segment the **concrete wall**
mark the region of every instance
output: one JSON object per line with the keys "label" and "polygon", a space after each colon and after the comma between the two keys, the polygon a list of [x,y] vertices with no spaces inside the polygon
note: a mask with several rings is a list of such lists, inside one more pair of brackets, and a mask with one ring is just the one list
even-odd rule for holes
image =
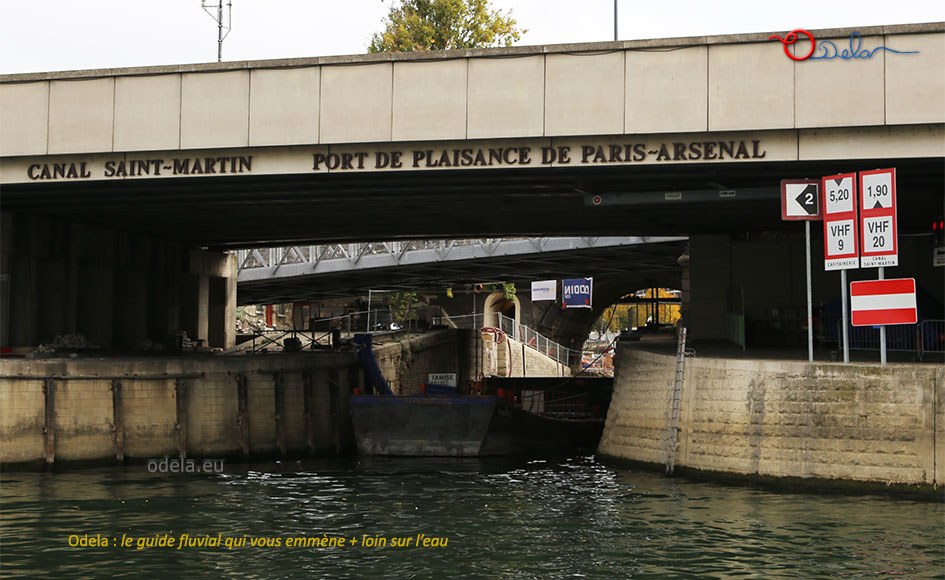
{"label": "concrete wall", "polygon": [[526,377],[544,377],[571,376],[571,370],[567,364],[560,364],[554,359],[534,349],[524,345],[519,341],[506,337],[511,346],[511,350],[505,343],[496,345],[496,353],[500,366],[504,362],[504,358],[511,354],[511,361],[508,366],[510,374],[503,375],[497,372],[497,376]]}
{"label": "concrete wall", "polygon": [[305,455],[335,455],[351,448],[347,400],[361,373],[353,355],[320,353],[230,357],[107,359],[3,359],[0,370],[0,464],[35,464],[83,461],[105,462],[157,458],[185,453],[198,459],[255,456]]}
{"label": "concrete wall", "polygon": [[0,297],[2,306],[0,344],[15,347],[35,347],[42,341],[50,342],[58,335],[81,333],[92,343],[106,349],[132,351],[142,338],[163,343],[169,333],[184,329],[192,339],[204,339],[206,346],[228,348],[235,344],[236,291],[236,256],[221,253],[192,250],[172,242],[30,216],[4,214],[0,250]]}
{"label": "concrete wall", "polygon": [[[687,358],[682,395],[676,463],[677,468],[738,475],[852,480],[869,482],[940,485],[945,481],[945,462],[941,458],[945,443],[945,367],[929,365],[806,364],[797,362],[713,359]],[[622,341],[616,359],[615,392],[598,452],[605,457],[655,464],[665,463],[669,408],[673,390],[675,357],[636,350]]]}
{"label": "concrete wall", "polygon": [[[897,54],[878,51],[871,59],[789,60],[780,43],[763,34],[407,54],[389,54],[63,73],[0,76],[0,156],[370,142],[789,129],[925,124],[945,122],[945,80],[939,72],[945,65],[945,25],[933,24],[812,31],[816,37],[845,48],[853,31],[862,35],[862,48],[887,47],[919,54]],[[802,131],[800,150],[816,158],[833,154],[818,147],[825,135]],[[849,142],[825,139],[829,147],[847,147]],[[801,41],[791,48],[807,52]]]}

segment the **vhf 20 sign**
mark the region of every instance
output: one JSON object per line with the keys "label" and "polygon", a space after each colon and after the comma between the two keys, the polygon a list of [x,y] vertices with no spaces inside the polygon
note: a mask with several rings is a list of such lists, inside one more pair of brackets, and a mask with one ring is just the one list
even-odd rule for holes
{"label": "vhf 20 sign", "polygon": [[858,182],[856,173],[841,174],[824,177],[822,181],[824,209],[825,270],[838,270],[865,267],[886,267],[898,265],[895,168],[860,172]]}
{"label": "vhf 20 sign", "polygon": [[896,182],[894,169],[859,172],[860,182],[861,206],[860,211],[861,225],[861,267],[889,267],[898,265],[898,237],[896,213]]}

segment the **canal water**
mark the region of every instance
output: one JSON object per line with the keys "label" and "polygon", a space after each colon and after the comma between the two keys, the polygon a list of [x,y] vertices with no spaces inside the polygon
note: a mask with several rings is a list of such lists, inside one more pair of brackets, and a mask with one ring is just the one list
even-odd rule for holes
{"label": "canal water", "polygon": [[[945,573],[945,508],[943,504],[875,496],[847,496],[776,492],[666,478],[659,474],[608,467],[588,455],[490,460],[346,459],[247,466],[224,464],[222,474],[150,473],[146,465],[56,473],[4,473],[0,482],[0,575],[4,578],[216,578],[261,579],[298,578],[433,579],[824,578],[942,578]],[[145,546],[173,538],[175,546]]]}

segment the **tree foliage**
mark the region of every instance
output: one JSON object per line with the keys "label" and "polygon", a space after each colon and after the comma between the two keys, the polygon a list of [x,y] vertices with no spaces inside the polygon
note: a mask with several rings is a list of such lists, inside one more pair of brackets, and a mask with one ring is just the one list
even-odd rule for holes
{"label": "tree foliage", "polygon": [[504,14],[498,10],[492,10],[488,0],[393,0],[388,17],[384,21],[384,30],[373,35],[369,52],[399,52],[478,48],[508,46],[519,39],[524,30],[519,29],[510,11]]}
{"label": "tree foliage", "polygon": [[414,305],[418,298],[417,292],[403,291],[405,292],[397,292],[391,295],[389,299],[389,304],[391,311],[393,321],[402,325],[409,319]]}

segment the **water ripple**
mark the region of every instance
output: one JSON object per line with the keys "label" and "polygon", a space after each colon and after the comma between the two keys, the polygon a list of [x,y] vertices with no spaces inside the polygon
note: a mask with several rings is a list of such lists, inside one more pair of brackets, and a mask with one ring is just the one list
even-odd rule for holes
{"label": "water ripple", "polygon": [[[559,458],[389,460],[372,458],[239,467],[228,465],[226,474],[208,476],[150,474],[140,467],[55,474],[19,474],[3,479],[0,489],[4,578],[164,578],[170,575],[229,578],[553,579],[712,578],[941,578],[945,568],[944,505],[882,498],[781,494],[736,487],[694,483],[606,467],[587,455]],[[230,537],[413,536],[449,537],[447,548],[252,548],[134,549],[69,547],[68,536],[87,533],[111,538],[190,534]]]}

